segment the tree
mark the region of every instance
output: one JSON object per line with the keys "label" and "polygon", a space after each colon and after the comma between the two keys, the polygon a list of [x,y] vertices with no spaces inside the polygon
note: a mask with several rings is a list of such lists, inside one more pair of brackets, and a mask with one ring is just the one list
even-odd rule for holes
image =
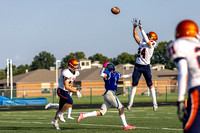
{"label": "tree", "polygon": [[95,61],[99,61],[100,65],[101,63],[102,65],[107,58],[109,62],[111,59],[108,59],[108,57],[101,55],[103,54],[97,53],[94,55],[87,58],[90,59],[93,63]]}
{"label": "tree", "polygon": [[22,74],[26,72],[26,70],[30,71],[31,69],[29,65],[27,64],[25,65],[19,65],[14,71],[14,75]]}
{"label": "tree", "polygon": [[151,64],[155,64],[159,63],[160,64],[164,64],[167,70],[168,69],[172,69],[176,67],[176,66],[170,59],[170,58],[167,53],[168,45],[173,41],[165,42],[167,41],[158,43],[158,46],[155,48],[154,53],[152,57]]}
{"label": "tree", "polygon": [[112,61],[115,65],[126,63],[136,64],[135,63],[137,56],[137,54],[134,55],[124,52],[122,53],[121,54],[116,57],[118,58],[113,58]]}
{"label": "tree", "polygon": [[77,59],[78,60],[86,58],[85,57],[85,56],[84,52],[74,52],[76,53],[71,53],[68,55],[67,55],[62,59],[61,64],[61,68],[66,68],[69,66],[67,64],[70,59]]}
{"label": "tree", "polygon": [[53,66],[55,67],[55,63],[56,59],[53,54],[51,54],[45,51],[43,51],[39,53],[40,54],[36,56],[35,55],[34,60],[31,65],[31,69],[33,70],[40,69],[48,69]]}

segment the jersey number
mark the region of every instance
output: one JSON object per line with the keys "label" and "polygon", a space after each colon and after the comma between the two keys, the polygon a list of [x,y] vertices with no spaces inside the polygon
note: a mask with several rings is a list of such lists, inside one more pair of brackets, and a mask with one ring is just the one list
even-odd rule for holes
{"label": "jersey number", "polygon": [[[200,69],[200,55],[199,54],[196,58]],[[195,50],[195,52],[199,52],[200,51],[200,47],[196,47]]]}
{"label": "jersey number", "polygon": [[[173,46],[168,49],[168,53],[170,57],[174,54],[176,53],[174,47],[174,45],[171,45]],[[196,58],[200,69],[200,55],[197,55]],[[200,51],[200,47],[196,47],[195,49],[195,53],[199,52]]]}
{"label": "jersey number", "polygon": [[143,59],[144,57],[145,59],[146,53],[146,48],[143,48],[142,51],[140,47],[138,50],[138,54],[137,57],[140,57],[141,54]]}

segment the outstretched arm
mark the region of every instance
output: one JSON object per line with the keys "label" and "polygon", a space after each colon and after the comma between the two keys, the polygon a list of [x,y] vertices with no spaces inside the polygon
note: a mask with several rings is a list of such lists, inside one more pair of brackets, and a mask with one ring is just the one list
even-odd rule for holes
{"label": "outstretched arm", "polygon": [[137,32],[137,19],[136,18],[132,20],[133,26],[133,36],[135,40],[139,45],[141,41],[141,40],[138,35]]}
{"label": "outstretched arm", "polygon": [[101,69],[99,73],[99,77],[100,76],[103,78],[107,78],[107,74],[103,73],[105,69],[105,68],[109,62],[107,62],[107,58],[104,63],[102,68]]}
{"label": "outstretched arm", "polygon": [[126,78],[128,78],[132,76],[132,73],[128,73],[130,74],[123,75],[119,78],[121,79]]}
{"label": "outstretched arm", "polygon": [[147,35],[143,29],[142,27],[141,20],[140,19],[138,25],[139,23],[139,28],[141,32],[143,38],[146,43],[151,47],[152,46],[150,41]]}

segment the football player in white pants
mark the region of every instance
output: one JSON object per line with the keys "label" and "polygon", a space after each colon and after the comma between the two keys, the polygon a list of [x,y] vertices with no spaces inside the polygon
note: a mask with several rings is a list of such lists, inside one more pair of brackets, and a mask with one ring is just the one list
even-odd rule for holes
{"label": "football player in white pants", "polygon": [[[178,70],[178,105],[178,115],[179,119],[183,122],[183,125],[184,133],[200,133],[200,49],[199,34],[199,30],[198,26],[194,21],[190,20],[183,20],[178,24],[176,28],[175,35],[176,40],[169,45],[168,50],[169,55],[173,61],[177,64]],[[188,92],[187,108],[186,108],[184,103],[185,97],[186,92]]]}
{"label": "football player in white pants", "polygon": [[104,63],[103,67],[100,71],[99,75],[104,79],[105,83],[105,87],[106,91],[103,96],[104,96],[104,101],[101,107],[100,111],[96,111],[85,113],[81,113],[79,117],[77,122],[79,123],[80,121],[81,120],[87,117],[101,116],[105,115],[105,114],[110,107],[112,106],[118,109],[119,111],[119,115],[121,119],[123,125],[123,129],[126,130],[134,129],[136,127],[128,125],[125,118],[124,110],[124,106],[121,103],[117,96],[115,94],[117,90],[117,84],[119,79],[122,78],[126,78],[131,77],[132,73],[130,74],[125,75],[121,75],[120,73],[115,71],[115,67],[114,64],[107,62],[107,58],[106,61]]}
{"label": "football player in white pants", "polygon": [[68,63],[68,68],[61,71],[61,74],[59,78],[59,85],[57,91],[58,96],[60,97],[59,104],[59,108],[56,113],[53,121],[51,121],[51,124],[58,130],[60,130],[58,123],[59,118],[61,120],[59,121],[65,122],[65,118],[64,120],[63,115],[67,109],[68,110],[71,106],[72,109],[73,100],[69,93],[72,92],[78,93],[76,94],[78,95],[76,96],[81,97],[81,93],[77,90],[72,88],[73,87],[73,83],[76,78],[79,74],[79,71],[76,70],[80,67],[78,66],[79,62],[75,59],[71,59]]}
{"label": "football player in white pants", "polygon": [[[158,38],[156,33],[154,32],[150,32],[146,34],[143,29],[141,23],[140,19],[138,24],[137,21],[137,19],[133,19],[132,23],[133,23],[134,28],[133,29],[133,35],[135,40],[138,44],[139,45],[137,57],[135,66],[132,77],[132,85],[130,93],[130,97],[129,104],[127,107],[128,110],[130,110],[133,104],[134,97],[136,92],[136,89],[142,73],[146,81],[148,87],[149,87],[153,102],[153,109],[155,112],[158,108],[158,105],[157,105],[155,89],[152,82],[152,77],[150,65],[150,61],[154,51],[154,49],[156,45],[156,41]],[[141,39],[138,37],[137,30],[137,26],[139,26],[143,39]]]}

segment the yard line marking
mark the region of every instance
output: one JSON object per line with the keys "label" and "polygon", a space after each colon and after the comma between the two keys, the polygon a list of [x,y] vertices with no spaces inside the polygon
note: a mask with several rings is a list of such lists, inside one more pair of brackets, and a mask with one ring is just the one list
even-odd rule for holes
{"label": "yard line marking", "polygon": [[[109,125],[95,124],[90,124],[76,123],[66,123],[69,124],[76,125],[91,126],[95,126],[99,127],[97,126],[106,127],[117,127],[121,128],[124,126],[116,125]],[[16,121],[0,121],[0,123],[6,123],[6,122],[11,123],[15,123],[30,124],[46,124],[51,125],[50,122],[30,122]],[[163,130],[169,130],[178,131],[182,131],[182,129],[170,128],[157,128],[143,127],[137,127],[136,125],[136,130],[138,128],[142,129],[155,130],[155,129],[158,130],[162,129]],[[58,123],[62,125],[67,124],[65,123]]]}

